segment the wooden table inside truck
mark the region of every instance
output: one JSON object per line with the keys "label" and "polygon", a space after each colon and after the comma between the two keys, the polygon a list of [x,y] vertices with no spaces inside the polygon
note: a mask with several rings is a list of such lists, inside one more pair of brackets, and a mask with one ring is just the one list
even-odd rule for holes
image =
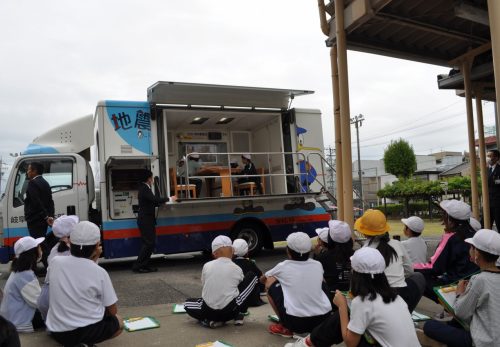
{"label": "wooden table inside truck", "polygon": [[[238,173],[242,170],[239,168],[231,168],[227,166],[205,166],[198,171],[197,175],[202,176],[220,176],[221,182],[221,196],[225,197],[229,197],[233,195],[232,192],[231,178],[230,176]],[[215,179],[214,177],[205,178],[206,182],[207,192],[207,196],[211,196]]]}

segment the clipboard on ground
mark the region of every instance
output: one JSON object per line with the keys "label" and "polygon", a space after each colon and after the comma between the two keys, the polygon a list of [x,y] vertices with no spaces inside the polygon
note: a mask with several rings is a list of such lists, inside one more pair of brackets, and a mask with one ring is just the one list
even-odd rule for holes
{"label": "clipboard on ground", "polygon": [[125,330],[129,332],[133,332],[143,330],[158,328],[160,327],[160,324],[155,318],[148,316],[144,317],[134,317],[128,318],[123,321]]}
{"label": "clipboard on ground", "polygon": [[433,289],[437,296],[440,303],[448,312],[452,314],[457,321],[468,331],[470,328],[468,324],[464,322],[460,319],[455,316],[454,308],[453,307],[456,300],[457,283],[456,283],[435,287]]}
{"label": "clipboard on ground", "polygon": [[195,347],[233,347],[233,346],[223,341],[219,340],[218,340],[214,342],[212,342],[204,343],[196,345]]}
{"label": "clipboard on ground", "polygon": [[186,313],[186,311],[183,304],[174,304],[172,309],[172,313],[177,314],[181,314]]}

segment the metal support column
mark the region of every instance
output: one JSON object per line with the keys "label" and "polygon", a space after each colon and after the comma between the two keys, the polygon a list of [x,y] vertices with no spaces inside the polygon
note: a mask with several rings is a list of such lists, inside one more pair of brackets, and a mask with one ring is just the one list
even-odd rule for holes
{"label": "metal support column", "polygon": [[342,159],[344,163],[348,163],[348,165],[343,165],[343,187],[344,221],[349,224],[352,229],[354,223],[353,208],[352,170],[352,157],[350,125],[350,115],[349,96],[348,75],[347,58],[346,37],[344,27],[344,0],[335,0],[335,17],[337,45],[337,59],[339,74],[339,92],[341,127],[341,139],[343,144],[342,149]]}
{"label": "metal support column", "polygon": [[479,90],[475,90],[476,111],[478,131],[479,143],[480,172],[481,177],[482,189],[482,193],[484,228],[490,229],[491,224],[489,210],[488,175],[486,161],[486,149],[484,135],[483,113],[482,108],[482,104],[481,93]]}
{"label": "metal support column", "polygon": [[[500,1],[496,0],[488,0],[488,8],[489,22],[492,50],[494,73],[496,104],[500,98]],[[497,124],[496,134],[497,132],[497,139],[499,139],[499,130]],[[500,144],[497,140],[497,148],[500,148]],[[495,106],[496,114],[498,111]]]}
{"label": "metal support column", "polygon": [[343,176],[342,151],[341,128],[339,92],[339,81],[337,59],[337,47],[335,45],[331,47],[330,53],[331,63],[332,83],[334,118],[335,149],[336,159],[336,176],[337,208],[337,219],[344,221],[344,208],[343,185]]}
{"label": "metal support column", "polygon": [[461,67],[464,79],[465,94],[467,117],[468,138],[469,144],[469,158],[470,166],[471,188],[471,199],[472,213],[475,218],[479,220],[478,196],[477,181],[477,169],[475,145],[474,132],[473,112],[472,105],[472,95],[470,75],[470,70],[471,66],[468,60],[462,62]]}

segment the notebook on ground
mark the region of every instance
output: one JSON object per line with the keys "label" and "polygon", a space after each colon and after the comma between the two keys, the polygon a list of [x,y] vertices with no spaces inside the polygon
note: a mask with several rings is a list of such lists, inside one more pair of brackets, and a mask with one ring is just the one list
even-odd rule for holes
{"label": "notebook on ground", "polygon": [[424,321],[432,319],[430,317],[424,314],[418,313],[420,312],[413,311],[411,316],[413,321],[416,322]]}
{"label": "notebook on ground", "polygon": [[130,332],[136,331],[156,328],[161,327],[159,323],[155,318],[151,317],[131,317],[133,318],[128,318],[124,320],[124,325],[126,330]]}

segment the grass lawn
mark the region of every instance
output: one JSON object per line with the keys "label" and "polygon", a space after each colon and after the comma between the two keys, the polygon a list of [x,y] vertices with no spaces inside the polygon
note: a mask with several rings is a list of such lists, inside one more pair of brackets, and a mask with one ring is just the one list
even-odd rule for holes
{"label": "grass lawn", "polygon": [[[443,226],[440,219],[436,218],[431,220],[424,220],[425,226],[422,236],[425,237],[437,237],[443,234]],[[391,227],[390,234],[391,236],[396,235],[403,235],[403,224],[400,219],[396,220],[387,220]]]}

